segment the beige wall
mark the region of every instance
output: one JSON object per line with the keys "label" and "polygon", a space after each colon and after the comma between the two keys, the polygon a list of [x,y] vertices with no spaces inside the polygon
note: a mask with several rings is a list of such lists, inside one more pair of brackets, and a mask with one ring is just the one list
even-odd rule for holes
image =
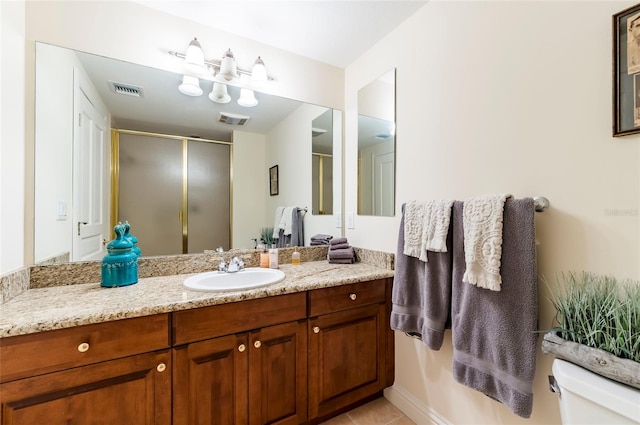
{"label": "beige wall", "polygon": [[25,77],[24,73],[25,59],[24,45],[25,21],[24,3],[0,1],[0,8],[0,176],[0,274],[16,270],[24,265],[24,238],[23,234],[25,219],[25,198],[24,194],[26,170],[25,151],[25,119],[24,115],[25,101]]}
{"label": "beige wall", "polygon": [[[356,91],[391,67],[397,67],[397,194],[396,217],[388,218],[356,216],[355,229],[346,231],[351,244],[395,253],[401,203],[414,199],[423,200],[445,198],[463,199],[485,193],[508,192],[517,197],[541,195],[550,198],[551,209],[536,215],[539,275],[551,278],[560,271],[581,270],[611,274],[622,279],[640,279],[640,160],[640,135],[611,138],[611,15],[633,4],[631,2],[430,2],[346,70],[345,211],[356,211],[357,189],[356,145]],[[498,403],[453,381],[451,370],[451,338],[448,332],[442,351],[434,352],[401,334],[396,335],[396,385],[388,395],[423,423],[480,424],[548,424],[560,422],[557,397],[546,389],[552,358],[539,352],[534,392],[534,409],[530,420],[520,418]],[[540,328],[550,328],[553,315],[545,285],[539,284]],[[615,210],[632,211],[624,216],[610,213]]]}

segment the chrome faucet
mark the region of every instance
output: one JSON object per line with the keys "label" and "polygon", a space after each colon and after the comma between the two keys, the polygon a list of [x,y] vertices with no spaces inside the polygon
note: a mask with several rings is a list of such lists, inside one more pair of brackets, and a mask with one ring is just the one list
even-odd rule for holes
{"label": "chrome faucet", "polygon": [[218,266],[218,271],[221,273],[233,273],[244,270],[244,262],[240,257],[234,256],[230,261],[228,265],[222,259]]}

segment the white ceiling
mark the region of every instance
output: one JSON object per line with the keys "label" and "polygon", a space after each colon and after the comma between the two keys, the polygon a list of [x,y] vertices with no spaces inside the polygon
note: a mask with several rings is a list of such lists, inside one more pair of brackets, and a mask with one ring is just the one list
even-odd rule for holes
{"label": "white ceiling", "polygon": [[278,1],[264,0],[253,1],[237,0],[231,1],[201,0],[133,0],[138,3],[164,12],[310,58],[336,66],[345,68],[372,46],[390,32],[427,2],[415,0],[397,0],[377,1],[355,0],[348,1],[332,0],[317,1],[301,0]]}

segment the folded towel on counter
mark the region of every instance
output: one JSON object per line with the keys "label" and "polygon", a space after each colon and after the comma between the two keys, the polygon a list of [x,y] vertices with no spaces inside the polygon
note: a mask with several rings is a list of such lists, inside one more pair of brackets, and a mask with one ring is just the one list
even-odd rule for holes
{"label": "folded towel on counter", "polygon": [[506,194],[496,194],[472,198],[464,202],[463,212],[464,238],[466,269],[461,281],[495,291],[500,291],[502,281],[500,271],[502,250],[503,228],[503,210],[506,199],[512,195]]}
{"label": "folded towel on counter", "polygon": [[332,245],[331,244],[329,249],[332,251],[349,248],[351,247],[349,243],[347,242],[338,244]]}
{"label": "folded towel on counter", "polygon": [[419,339],[429,348],[433,350],[439,350],[442,345],[444,336],[449,320],[451,293],[451,271],[452,231],[449,227],[444,251],[430,253],[430,262],[425,262],[415,257],[404,254],[405,241],[404,237],[405,203],[402,207],[403,214],[401,220],[398,239],[395,272],[392,291],[392,308],[390,322],[392,329],[404,332]]}
{"label": "folded towel on counter", "polygon": [[353,248],[350,247],[348,248],[333,250],[329,250],[328,254],[328,258],[353,258],[355,255]]}
{"label": "folded towel on counter", "polygon": [[404,243],[403,254],[415,257],[427,263],[428,259],[427,251],[438,252],[447,252],[446,241],[448,233],[452,205],[454,201],[446,199],[444,200],[433,200],[424,202],[410,201],[405,204]]}
{"label": "folded towel on counter", "polygon": [[355,258],[348,259],[344,258],[337,258],[331,259],[331,257],[328,261],[329,263],[336,264],[354,264],[355,262]]}
{"label": "folded towel on counter", "polygon": [[284,208],[283,206],[278,206],[275,211],[274,218],[273,234],[272,235],[274,239],[279,239],[280,225]]}
{"label": "folded towel on counter", "polygon": [[533,399],[532,388],[536,365],[537,321],[537,273],[535,243],[534,210],[533,198],[519,200],[507,199],[504,208],[502,255],[502,284],[500,292],[486,290],[463,281],[466,263],[463,242],[465,232],[461,225],[463,221],[463,206],[458,202],[453,204],[453,241],[452,306],[453,374],[456,381],[481,392],[502,403],[517,415],[526,418],[530,417]]}
{"label": "folded towel on counter", "polygon": [[346,237],[337,237],[339,238],[334,238],[330,241],[330,245],[336,245],[346,243],[348,243],[348,241]]}

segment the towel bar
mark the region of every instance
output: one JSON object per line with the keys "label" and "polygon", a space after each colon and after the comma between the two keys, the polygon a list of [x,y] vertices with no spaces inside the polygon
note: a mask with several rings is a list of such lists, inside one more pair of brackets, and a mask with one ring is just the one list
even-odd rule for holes
{"label": "towel bar", "polygon": [[548,199],[544,197],[538,196],[537,196],[533,198],[534,202],[535,210],[537,212],[542,212],[549,208],[550,203]]}

